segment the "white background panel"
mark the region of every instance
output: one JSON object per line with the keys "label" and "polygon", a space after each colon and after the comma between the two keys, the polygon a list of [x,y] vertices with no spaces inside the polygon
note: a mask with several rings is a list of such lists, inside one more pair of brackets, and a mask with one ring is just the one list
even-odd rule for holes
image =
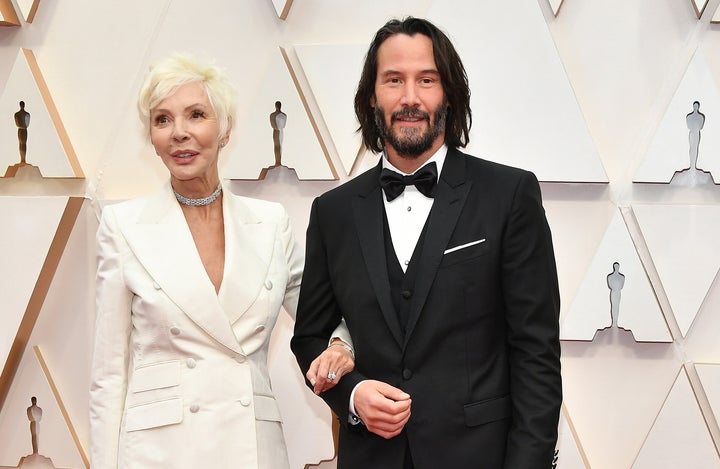
{"label": "white background panel", "polygon": [[230,140],[236,143],[229,146],[230,158],[222,174],[231,179],[257,179],[262,169],[273,165],[275,161],[273,142],[273,132],[269,117],[276,109],[275,102],[279,100],[282,104],[281,110],[287,115],[286,125],[283,131],[282,150],[282,164],[295,170],[299,179],[333,179],[333,175],[300,98],[280,50],[275,49],[266,68],[262,73],[264,77],[263,83],[256,92],[256,96],[248,108],[249,112],[242,113],[238,119],[238,126]]}
{"label": "white background panel", "polygon": [[565,406],[577,432],[580,443],[592,468],[629,468],[636,456],[675,379],[681,362],[672,344],[651,343],[638,345],[630,333],[619,329],[612,329],[598,334],[593,342],[563,342],[563,375],[571,377],[563,382]]}
{"label": "white background panel", "polygon": [[26,410],[31,404],[31,396],[37,397],[37,404],[42,410],[42,417],[38,430],[38,449],[40,454],[50,458],[56,468],[83,468],[84,464],[79,453],[71,450],[75,448],[72,438],[53,393],[32,348],[28,348],[23,357],[11,390],[0,413],[0,426],[3,436],[0,440],[0,466],[16,467],[22,457],[32,454],[30,426]]}
{"label": "white background panel", "polygon": [[687,333],[720,267],[720,252],[717,248],[717,241],[720,237],[720,207],[709,205],[704,206],[686,205],[644,205],[636,204],[633,208],[676,319],[683,335]]}
{"label": "white background panel", "polygon": [[641,342],[671,342],[672,339],[643,267],[619,209],[613,217],[589,267],[578,291],[562,324],[561,335],[562,340],[592,340],[598,330],[611,327],[611,291],[608,284],[608,275],[613,272],[613,263],[619,263],[619,273],[625,275],[624,284],[620,290],[617,326],[632,332],[634,339]]}
{"label": "white background panel", "polygon": [[[353,102],[356,89],[356,80],[360,75],[365,54],[367,50],[367,44],[305,44],[294,46],[323,117],[332,137],[334,148],[343,164],[347,175],[352,169],[361,147],[362,139],[360,133],[356,131],[359,125],[354,112]],[[331,69],[335,69],[337,73],[327,73]]]}
{"label": "white background panel", "polygon": [[27,131],[27,147],[26,162],[38,167],[44,177],[71,177],[75,176],[48,110],[23,52],[19,50],[9,78],[0,97],[0,116],[5,116],[5,121],[13,124],[0,126],[0,177],[4,175],[7,167],[21,162],[18,144],[18,128],[14,125],[14,114],[20,110],[19,101],[25,102],[25,111],[30,114],[30,121]]}
{"label": "white background panel", "polygon": [[693,111],[693,104],[696,100],[700,103],[699,110],[705,117],[704,125],[700,133],[700,142],[698,152],[697,167],[712,173],[715,180],[720,182],[720,164],[717,157],[720,152],[720,92],[702,52],[698,51],[694,55],[680,84],[668,107],[642,163],[634,178],[635,182],[669,182],[676,172],[690,167],[689,149],[689,131],[686,116]]}
{"label": "white background panel", "polygon": [[586,467],[570,426],[564,412],[561,412],[558,433],[558,443],[557,448],[558,452],[557,459],[557,465],[555,469],[580,469]]}
{"label": "white background panel", "polygon": [[[543,181],[566,181],[599,182],[607,181],[603,167],[554,44],[536,0],[521,0],[509,3],[464,0],[455,2],[452,9],[447,9],[445,2],[435,2],[428,15],[450,34],[466,68],[472,92],[473,126],[469,150],[478,156],[531,170]],[[457,10],[477,12],[472,15],[457,15]],[[479,44],[492,44],[492,47],[478,47]]]}
{"label": "white background panel", "polygon": [[0,264],[0,296],[2,303],[3,312],[0,316],[0,365],[4,367],[11,347],[31,296],[67,202],[67,197],[45,197],[39,198],[17,197],[1,197],[0,202],[0,216],[5,220],[13,220],[12,229],[0,229],[0,244],[3,252]]}
{"label": "white background panel", "polygon": [[[665,403],[636,460],[632,466],[633,469],[654,469],[699,468],[707,469],[720,468],[720,460],[711,439],[684,369],[680,373]],[[672,440],[672,444],[667,443]]]}

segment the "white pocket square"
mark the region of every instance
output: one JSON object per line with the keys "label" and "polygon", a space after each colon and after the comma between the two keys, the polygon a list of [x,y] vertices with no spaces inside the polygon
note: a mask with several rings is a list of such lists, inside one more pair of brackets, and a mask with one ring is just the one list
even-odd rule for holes
{"label": "white pocket square", "polygon": [[444,254],[446,254],[466,248],[485,242],[487,240],[485,238],[474,241],[448,249],[444,251]]}

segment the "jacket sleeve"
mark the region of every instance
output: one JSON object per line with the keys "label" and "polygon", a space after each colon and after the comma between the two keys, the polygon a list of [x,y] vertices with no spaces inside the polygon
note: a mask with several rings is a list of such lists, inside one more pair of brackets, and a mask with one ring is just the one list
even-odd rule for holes
{"label": "jacket sleeve", "polygon": [[560,368],[559,318],[560,304],[556,268],[550,232],[542,205],[539,184],[532,173],[526,173],[516,187],[503,241],[502,266],[502,285],[506,314],[509,354],[513,420],[513,426],[508,437],[505,468],[551,468],[557,439],[557,428],[562,396]]}
{"label": "jacket sleeve", "polygon": [[[331,337],[337,335],[353,345],[336,301],[328,268],[327,255],[321,229],[318,199],[313,202],[307,231],[305,265],[294,333],[291,343],[292,350],[304,375],[308,370],[312,361],[326,348]],[[349,403],[352,390],[363,378],[356,369],[342,377],[338,384],[320,395],[344,424],[349,416]],[[347,333],[347,340],[341,335]]]}
{"label": "jacket sleeve", "polygon": [[[297,309],[303,269],[303,255],[292,233],[289,217],[283,209],[282,221],[279,224],[279,236],[282,241],[283,246],[289,271],[289,277],[283,302],[284,307],[291,317],[296,318]],[[334,330],[330,337],[337,337],[341,339],[352,347],[352,341],[345,321],[341,320],[340,324]]]}
{"label": "jacket sleeve", "polygon": [[96,279],[96,317],[94,350],[91,372],[90,405],[90,432],[91,466],[96,469],[112,469],[118,466],[118,453],[119,435],[126,393],[129,352],[129,340],[131,328],[131,312],[132,292],[128,290],[123,277],[123,258],[128,249],[119,231],[113,208],[108,206],[103,212],[97,236],[98,261]]}

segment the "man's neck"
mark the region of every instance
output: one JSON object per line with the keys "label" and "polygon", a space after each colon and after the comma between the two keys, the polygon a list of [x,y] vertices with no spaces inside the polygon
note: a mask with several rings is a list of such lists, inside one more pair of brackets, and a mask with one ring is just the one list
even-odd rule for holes
{"label": "man's neck", "polygon": [[431,148],[421,154],[416,156],[406,157],[400,156],[392,146],[386,144],[386,152],[388,160],[394,167],[406,174],[411,174],[426,163],[438,150],[444,143],[442,139],[438,139]]}

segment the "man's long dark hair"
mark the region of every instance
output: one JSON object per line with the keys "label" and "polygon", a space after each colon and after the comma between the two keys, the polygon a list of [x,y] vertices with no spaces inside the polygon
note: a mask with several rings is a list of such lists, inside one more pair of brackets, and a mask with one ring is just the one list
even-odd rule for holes
{"label": "man's long dark hair", "polygon": [[434,58],[441,80],[448,107],[447,119],[445,131],[445,143],[449,148],[465,147],[469,141],[469,130],[472,124],[470,104],[470,93],[467,75],[461,60],[450,40],[441,30],[427,20],[411,17],[401,20],[393,19],[386,23],[376,34],[367,53],[354,101],[355,112],[359,122],[364,146],[370,150],[378,153],[382,152],[384,146],[380,132],[376,125],[374,109],[371,103],[374,93],[377,74],[377,63],[378,51],[382,43],[391,36],[398,34],[414,35],[423,34],[432,40]]}

